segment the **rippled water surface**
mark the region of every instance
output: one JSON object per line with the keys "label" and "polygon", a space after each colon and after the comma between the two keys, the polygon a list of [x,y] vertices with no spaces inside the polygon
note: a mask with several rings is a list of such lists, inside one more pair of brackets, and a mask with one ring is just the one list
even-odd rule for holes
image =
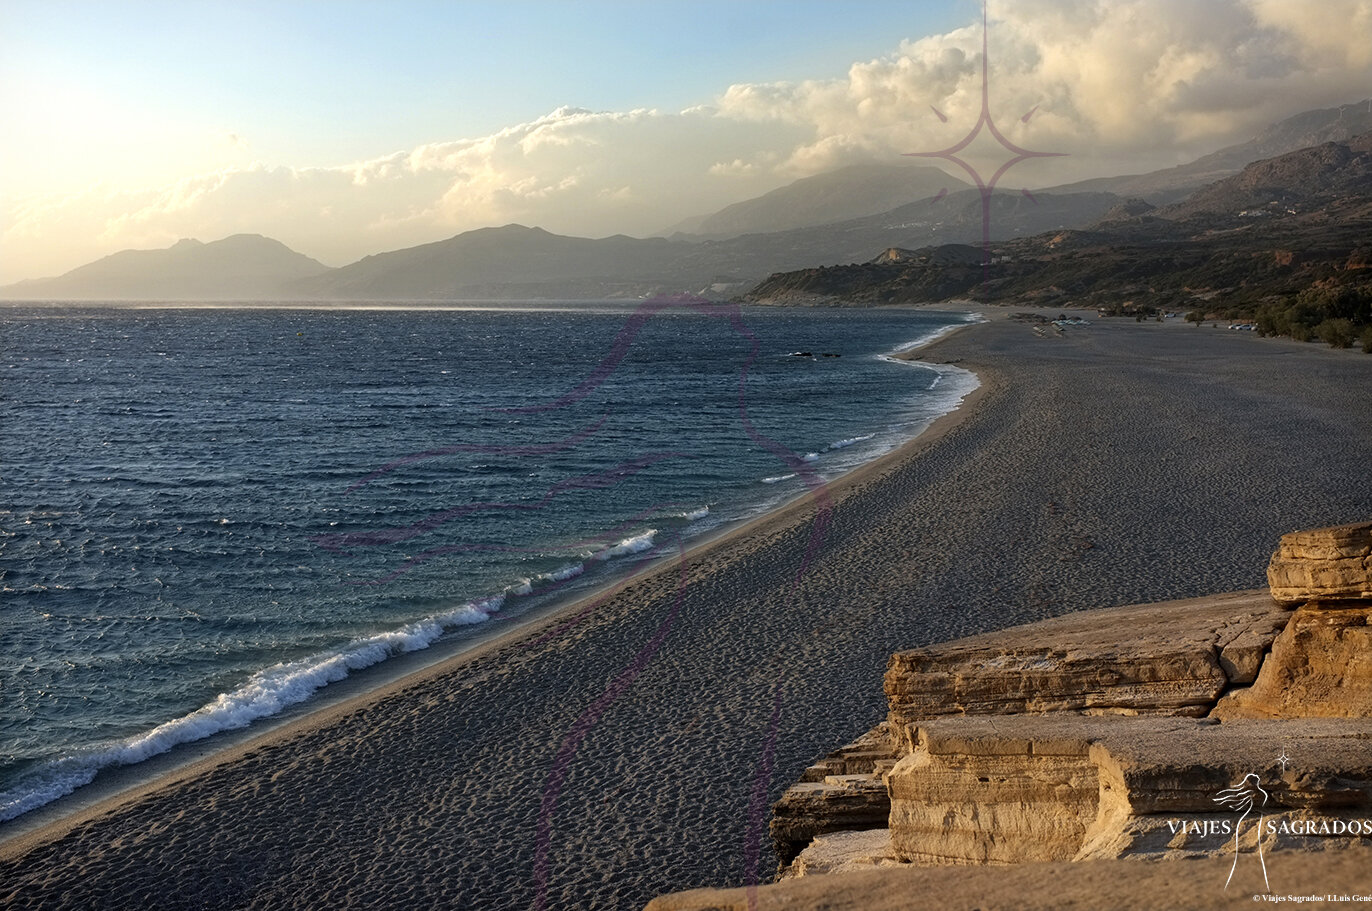
{"label": "rippled water surface", "polygon": [[137,761],[175,745],[272,714],[354,670],[518,614],[551,597],[568,597],[720,525],[759,513],[898,444],[967,393],[970,379],[959,371],[897,364],[881,356],[964,318],[926,312],[666,307],[532,305],[493,310],[0,309],[0,821],[88,782],[100,766]]}

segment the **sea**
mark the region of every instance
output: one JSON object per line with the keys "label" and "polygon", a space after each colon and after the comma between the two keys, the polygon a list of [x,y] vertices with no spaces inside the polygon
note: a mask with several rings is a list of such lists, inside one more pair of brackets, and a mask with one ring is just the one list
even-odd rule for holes
{"label": "sea", "polygon": [[344,309],[74,305],[0,308],[0,822],[11,820],[84,786],[109,768],[133,765],[187,743],[252,726],[312,700],[351,675],[441,643],[451,650],[542,608],[576,598],[805,493],[900,445],[956,406],[977,382],[966,370],[892,358],[977,317],[910,309],[869,310],[751,307],[672,297],[647,301],[369,307]]}

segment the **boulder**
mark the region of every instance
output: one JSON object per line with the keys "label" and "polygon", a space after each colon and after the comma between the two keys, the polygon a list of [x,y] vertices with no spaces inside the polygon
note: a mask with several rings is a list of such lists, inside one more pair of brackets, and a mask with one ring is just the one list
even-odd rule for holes
{"label": "boulder", "polygon": [[806,848],[783,872],[780,879],[829,874],[887,866],[896,866],[900,863],[895,860],[890,847],[889,830],[880,828],[857,831],[845,831],[819,835]]}
{"label": "boulder", "polygon": [[1372,521],[1295,532],[1284,535],[1268,566],[1268,578],[1273,598],[1282,603],[1292,605],[1319,600],[1372,600]]}

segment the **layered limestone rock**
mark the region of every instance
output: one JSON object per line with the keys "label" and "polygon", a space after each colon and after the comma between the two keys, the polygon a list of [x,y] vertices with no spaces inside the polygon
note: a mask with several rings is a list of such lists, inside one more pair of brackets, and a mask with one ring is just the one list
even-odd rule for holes
{"label": "layered limestone rock", "polygon": [[[916,747],[911,736],[914,722],[945,715],[1003,714],[1073,709],[1096,713],[1205,715],[1226,686],[1252,683],[1266,649],[1288,615],[1264,590],[1181,601],[1086,612],[997,633],[893,655],[885,680],[890,709],[888,722],[807,768],[800,782],[788,789],[774,806],[771,833],[782,873],[818,834],[886,827],[891,806],[885,772]],[[1117,635],[1122,628],[1131,632],[1126,642]]]}
{"label": "layered limestone rock", "polygon": [[1137,724],[1113,724],[1100,731],[1090,754],[1099,774],[1099,801],[1095,818],[1073,860],[1142,856],[1177,859],[1232,852],[1232,835],[1241,833],[1244,844],[1255,850],[1260,839],[1266,850],[1320,851],[1347,839],[1372,841],[1372,725],[1355,725],[1329,719],[1298,719],[1217,723],[1184,719],[1151,719]]}
{"label": "layered limestone rock", "polygon": [[888,720],[860,740],[814,764],[777,805],[772,830],[786,877],[887,865],[996,865],[1131,858],[1194,858],[1234,852],[1239,830],[1254,850],[1310,852],[1372,837],[1372,522],[1287,534],[1269,565],[1270,590],[1094,611],[893,655],[885,675]]}
{"label": "layered limestone rock", "polygon": [[885,828],[891,805],[883,775],[895,764],[898,753],[884,723],[861,737],[808,767],[799,782],[788,789],[774,806],[770,832],[779,861],[779,869],[784,870],[816,837],[827,833]]}
{"label": "layered limestone rock", "polygon": [[1079,716],[1071,716],[1067,725],[1060,718],[980,717],[937,719],[918,725],[916,748],[895,765],[887,779],[891,796],[890,839],[893,856],[901,861],[928,864],[1002,864],[1038,860],[1070,859],[1077,852],[1096,813],[1099,775],[1090,758],[1091,742]]}
{"label": "layered limestone rock", "polygon": [[1282,603],[1294,605],[1312,601],[1353,600],[1372,600],[1372,521],[1332,527],[1294,532],[1283,536],[1268,568],[1268,578],[1273,597]]}
{"label": "layered limestone rock", "polygon": [[1227,686],[1253,683],[1264,653],[1290,615],[1263,590],[1189,600],[1083,612],[1009,630],[898,653],[891,658],[885,678],[890,732],[907,750],[914,748],[909,726],[921,720],[948,714],[1005,714],[1080,711],[1097,714],[1152,714],[1204,716]]}
{"label": "layered limestone rock", "polygon": [[1286,604],[1302,603],[1275,642],[1253,687],[1227,694],[1213,714],[1220,719],[1313,717],[1372,718],[1372,523],[1357,523],[1285,534],[1267,569],[1273,597]]}
{"label": "layered limestone rock", "polygon": [[1220,719],[1316,717],[1372,718],[1372,603],[1340,602],[1313,602],[1298,609],[1275,642],[1254,686],[1228,694],[1219,702],[1213,714]]}
{"label": "layered limestone rock", "polygon": [[[914,735],[919,721],[950,715],[1006,714],[1068,709],[1115,714],[1207,714],[1225,687],[1252,683],[1265,652],[1289,613],[1261,590],[1173,602],[1084,612],[998,633],[896,654],[885,677],[890,708],[889,721],[811,766],[774,806],[771,833],[782,874],[801,875],[808,865],[793,869],[788,866],[820,834],[887,827],[892,807],[886,774],[899,756],[917,753]],[[1009,862],[1000,855],[973,860],[971,853],[954,862]],[[831,864],[814,851],[810,869]],[[1040,755],[1034,761],[1041,763],[1068,762]],[[974,794],[978,781],[971,780],[966,793]]]}
{"label": "layered limestone rock", "polygon": [[784,868],[818,835],[832,832],[881,828],[886,826],[890,810],[890,802],[886,784],[879,775],[869,773],[865,775],[830,776],[820,782],[804,782],[791,786],[774,807],[770,831],[780,864]]}
{"label": "layered limestone rock", "polygon": [[[1369,820],[1357,826],[1358,837],[1372,837],[1372,725],[1357,728],[1324,719],[1218,724],[1212,720],[1177,717],[1097,718],[1064,712],[1057,715],[936,719],[919,726],[918,746],[887,775],[892,797],[890,840],[893,858],[919,864],[996,864],[1160,854],[1182,856],[1224,852],[1237,812],[1221,801],[1228,789],[1244,788],[1255,814],[1280,822],[1293,812],[1315,813],[1320,819]],[[1282,848],[1319,850],[1324,842],[1288,834]]]}

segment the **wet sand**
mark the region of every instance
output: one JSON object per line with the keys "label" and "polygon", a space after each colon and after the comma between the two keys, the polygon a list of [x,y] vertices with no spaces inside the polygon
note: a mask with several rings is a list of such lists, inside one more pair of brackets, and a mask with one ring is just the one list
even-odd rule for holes
{"label": "wet sand", "polygon": [[387,688],[336,706],[77,816],[0,844],[0,906],[20,908],[636,908],[663,891],[767,881],[775,865],[766,833],[768,807],[807,763],[873,725],[885,714],[880,678],[891,651],[1082,609],[1256,587],[1281,532],[1372,517],[1366,469],[1372,449],[1372,356],[1215,329],[1106,321],[1041,339],[1022,323],[1000,320],[955,334],[920,356],[976,370],[984,384],[975,399],[920,440],[821,492],[619,588]]}

